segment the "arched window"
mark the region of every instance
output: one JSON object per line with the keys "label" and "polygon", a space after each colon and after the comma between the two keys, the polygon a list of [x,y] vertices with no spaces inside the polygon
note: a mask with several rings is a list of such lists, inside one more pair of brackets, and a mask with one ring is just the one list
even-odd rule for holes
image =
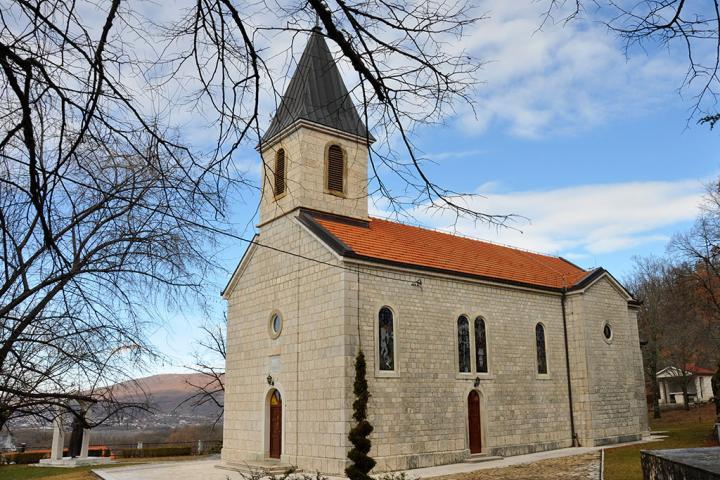
{"label": "arched window", "polygon": [[386,307],[380,308],[378,326],[379,330],[378,334],[379,346],[378,356],[379,366],[379,370],[386,371],[392,371],[395,369],[394,346],[394,323],[392,311]]}
{"label": "arched window", "polygon": [[458,350],[459,364],[459,372],[471,372],[470,342],[469,323],[467,316],[460,316],[457,321]]}
{"label": "arched window", "polygon": [[474,325],[475,332],[476,371],[479,373],[488,373],[487,356],[487,347],[485,323],[481,317],[476,317]]}
{"label": "arched window", "polygon": [[286,182],[285,180],[286,176],[286,170],[285,153],[283,148],[277,151],[275,159],[274,178],[274,192],[275,196],[281,195],[285,192]]}
{"label": "arched window", "polygon": [[546,351],[546,346],[544,328],[542,324],[538,323],[535,328],[536,344],[537,366],[537,370],[538,374],[548,374],[547,364]]}
{"label": "arched window", "polygon": [[345,164],[343,152],[340,146],[336,145],[331,145],[328,150],[327,171],[327,189],[332,192],[340,193],[344,193],[344,174]]}

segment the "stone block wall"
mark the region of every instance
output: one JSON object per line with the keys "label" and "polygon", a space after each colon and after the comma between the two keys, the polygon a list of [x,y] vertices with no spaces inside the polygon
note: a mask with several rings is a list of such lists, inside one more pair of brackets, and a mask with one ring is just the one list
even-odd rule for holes
{"label": "stone block wall", "polygon": [[[265,458],[269,450],[269,421],[267,401],[272,388],[277,388],[282,395],[283,409],[282,462],[299,466],[308,471],[341,472],[344,466],[347,448],[346,409],[344,308],[341,275],[342,270],[255,246],[238,281],[229,294],[228,309],[227,381],[225,403],[223,461],[234,465]],[[321,243],[315,240],[289,215],[263,227],[258,242],[331,263],[338,261]],[[283,315],[282,333],[274,340],[270,334],[270,315],[276,310]],[[266,379],[269,373],[274,379],[275,387],[270,387]]]}
{"label": "stone block wall", "polygon": [[[260,205],[260,221],[261,225],[300,206],[307,208],[366,220],[368,216],[368,206],[367,189],[368,149],[366,145],[344,136],[302,126],[262,152],[262,156],[265,166],[263,176],[263,190]],[[327,150],[331,144],[339,145],[342,149],[346,160],[345,191],[344,195],[335,195],[326,191],[326,164]],[[275,157],[279,149],[285,149],[286,174],[286,193],[275,198],[273,189]]]}
{"label": "stone block wall", "polygon": [[[372,455],[378,462],[377,471],[412,468],[459,461],[469,456],[467,417],[467,397],[479,377],[483,451],[492,454],[511,455],[570,446],[571,442],[560,296],[420,274],[403,273],[363,266],[360,275],[359,289],[360,307],[360,341],[368,359],[369,384],[372,396],[369,409],[370,419],[374,426]],[[479,315],[485,319],[487,336],[489,373],[459,374],[455,324],[462,313],[472,321]],[[378,312],[382,306],[389,306],[395,314],[397,361],[395,376],[376,372],[376,333]],[[549,375],[537,375],[534,325],[543,322],[546,332]],[[346,275],[348,312],[357,308],[358,288],[357,275]],[[351,387],[353,369],[349,361],[346,384]],[[421,287],[411,284],[422,277]],[[357,335],[349,337],[357,345]],[[353,324],[358,316],[349,315]]]}
{"label": "stone block wall", "polygon": [[[570,295],[568,301],[568,320],[576,420],[580,443],[585,446],[614,443],[639,439],[648,429],[644,390],[643,371],[635,309],[628,309],[627,300],[608,278],[602,278],[581,294]],[[610,339],[605,338],[603,329],[607,323],[613,331]]]}

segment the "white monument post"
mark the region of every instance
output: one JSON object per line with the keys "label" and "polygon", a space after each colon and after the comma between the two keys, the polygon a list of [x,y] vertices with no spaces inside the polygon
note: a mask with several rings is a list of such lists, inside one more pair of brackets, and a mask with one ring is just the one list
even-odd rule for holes
{"label": "white monument post", "polygon": [[[63,429],[63,419],[66,414],[59,408],[57,414],[53,421],[54,426],[51,453],[50,459],[40,459],[38,466],[51,466],[74,467],[84,465],[89,465],[109,463],[113,461],[108,457],[89,457],[90,432],[90,428],[84,428],[82,433],[81,448],[79,456],[75,458],[63,457],[65,431]],[[86,410],[85,415],[88,415]]]}
{"label": "white monument post", "polygon": [[88,458],[89,454],[90,432],[90,428],[85,428],[87,429],[83,429],[81,449],[79,456],[79,458]]}
{"label": "white monument post", "polygon": [[[79,458],[88,458],[89,456],[90,430],[90,428],[84,428],[82,434],[81,450],[80,451]],[[90,415],[90,411],[91,407],[84,402],[80,404],[83,409],[83,417],[86,421]]]}
{"label": "white monument post", "polygon": [[53,433],[50,462],[57,461],[62,461],[63,459],[64,440],[63,419],[63,415],[59,409],[56,416],[53,420]]}

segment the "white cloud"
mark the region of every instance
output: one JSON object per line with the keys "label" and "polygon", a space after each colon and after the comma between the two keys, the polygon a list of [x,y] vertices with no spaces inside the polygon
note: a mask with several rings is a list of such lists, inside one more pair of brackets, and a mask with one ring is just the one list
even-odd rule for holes
{"label": "white cloud", "polygon": [[664,50],[649,54],[639,52],[626,59],[621,41],[601,25],[580,20],[556,25],[546,24],[542,31],[538,30],[542,20],[544,2],[509,2],[502,0],[486,0],[479,5],[489,12],[489,19],[477,24],[460,46],[488,62],[480,75],[486,84],[478,90],[477,119],[468,110],[459,116],[458,123],[467,133],[480,133],[492,123],[499,122],[517,136],[532,137],[571,132],[596,126],[616,117],[643,113],[661,104],[676,93],[675,88],[680,85],[684,71],[682,64],[672,62]]}
{"label": "white cloud", "polygon": [[488,149],[472,149],[468,150],[448,151],[441,151],[432,153],[428,153],[422,156],[432,161],[439,161],[449,159],[454,159],[461,158],[482,156],[488,153]]}
{"label": "white cloud", "polygon": [[422,224],[531,250],[557,254],[576,260],[588,259],[595,255],[627,250],[651,243],[668,241],[668,231],[695,217],[704,191],[703,183],[698,180],[681,180],[676,181],[650,181],[584,185],[545,190],[516,191],[488,193],[485,197],[462,198],[464,202],[474,210],[494,214],[514,213],[527,218],[514,224],[517,230],[476,225],[463,219],[453,227],[454,216],[419,210],[414,215]]}

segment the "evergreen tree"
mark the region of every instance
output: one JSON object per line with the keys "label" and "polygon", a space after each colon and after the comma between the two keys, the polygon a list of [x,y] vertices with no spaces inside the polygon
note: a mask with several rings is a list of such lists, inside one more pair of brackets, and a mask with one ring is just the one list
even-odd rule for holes
{"label": "evergreen tree", "polygon": [[376,464],[375,460],[368,456],[371,446],[369,435],[373,432],[373,427],[367,420],[367,408],[370,395],[366,378],[366,365],[364,353],[360,350],[356,356],[354,389],[355,399],[353,403],[353,418],[357,423],[350,431],[348,437],[353,445],[347,456],[353,463],[346,468],[345,472],[350,480],[372,480],[368,474]]}

